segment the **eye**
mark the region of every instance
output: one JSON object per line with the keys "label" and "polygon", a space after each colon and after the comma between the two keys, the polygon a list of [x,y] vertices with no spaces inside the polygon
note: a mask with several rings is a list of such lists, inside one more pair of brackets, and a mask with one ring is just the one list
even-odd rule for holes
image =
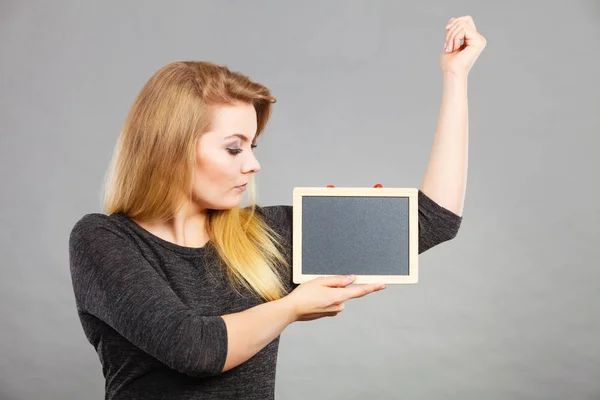
{"label": "eye", "polygon": [[[235,156],[236,155],[240,154],[243,150],[239,148],[227,148],[227,150],[230,154]],[[251,149],[255,149],[259,145],[251,144]]]}

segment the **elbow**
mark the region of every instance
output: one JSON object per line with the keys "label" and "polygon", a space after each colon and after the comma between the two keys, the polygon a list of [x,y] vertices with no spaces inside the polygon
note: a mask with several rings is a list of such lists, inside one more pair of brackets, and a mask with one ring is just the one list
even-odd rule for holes
{"label": "elbow", "polygon": [[459,223],[455,225],[453,229],[449,231],[449,238],[446,240],[451,240],[456,238],[460,229],[460,223]]}
{"label": "elbow", "polygon": [[224,361],[216,360],[201,360],[200,362],[176,367],[175,369],[184,374],[191,377],[202,378],[215,376],[220,374],[224,372]]}
{"label": "elbow", "polygon": [[419,248],[418,254],[421,254],[428,250],[441,244],[449,241],[457,237],[460,226],[460,224],[457,224],[453,227],[444,229],[443,234],[430,234],[421,236],[419,242],[418,248]]}
{"label": "elbow", "polygon": [[174,357],[169,362],[171,368],[191,377],[207,377],[219,375],[223,372],[228,351],[228,340],[226,327],[222,318],[218,316],[211,317],[201,317],[200,321],[193,317],[191,326],[188,326],[183,330],[190,333],[186,340],[177,340],[172,344],[177,350],[173,353]]}
{"label": "elbow", "polygon": [[460,224],[457,224],[451,228],[448,229],[445,236],[440,239],[440,243],[446,242],[455,239],[458,235],[459,230],[460,228]]}
{"label": "elbow", "polygon": [[445,227],[443,230],[443,234],[440,238],[440,242],[445,242],[456,238],[460,229],[462,221],[462,217],[460,217],[449,223],[445,223]]}

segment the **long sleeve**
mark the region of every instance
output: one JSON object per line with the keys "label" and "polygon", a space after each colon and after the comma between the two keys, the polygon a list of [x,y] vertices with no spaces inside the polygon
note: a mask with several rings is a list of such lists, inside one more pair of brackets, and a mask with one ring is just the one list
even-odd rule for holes
{"label": "long sleeve", "polygon": [[132,343],[171,368],[191,376],[209,376],[221,373],[227,354],[227,332],[225,323],[220,316],[202,316],[182,303],[159,273],[149,264],[140,251],[111,224],[99,215],[86,215],[74,225],[69,238],[69,251],[70,269],[78,312],[87,313],[99,318]]}

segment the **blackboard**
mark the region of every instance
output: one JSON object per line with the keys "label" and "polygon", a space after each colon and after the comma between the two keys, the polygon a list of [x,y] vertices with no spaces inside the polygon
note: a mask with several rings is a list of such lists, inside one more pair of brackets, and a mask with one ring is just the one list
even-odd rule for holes
{"label": "blackboard", "polygon": [[296,187],[293,191],[293,282],[299,284],[320,276],[356,274],[356,284],[367,283],[405,284],[418,282],[418,188],[388,188]]}

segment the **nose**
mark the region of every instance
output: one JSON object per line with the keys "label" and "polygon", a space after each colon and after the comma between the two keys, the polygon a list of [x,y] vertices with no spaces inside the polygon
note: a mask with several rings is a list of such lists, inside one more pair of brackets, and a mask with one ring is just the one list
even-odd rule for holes
{"label": "nose", "polygon": [[257,159],[255,155],[251,153],[250,157],[245,161],[243,168],[243,173],[248,173],[252,172],[255,173],[261,170],[261,166]]}

